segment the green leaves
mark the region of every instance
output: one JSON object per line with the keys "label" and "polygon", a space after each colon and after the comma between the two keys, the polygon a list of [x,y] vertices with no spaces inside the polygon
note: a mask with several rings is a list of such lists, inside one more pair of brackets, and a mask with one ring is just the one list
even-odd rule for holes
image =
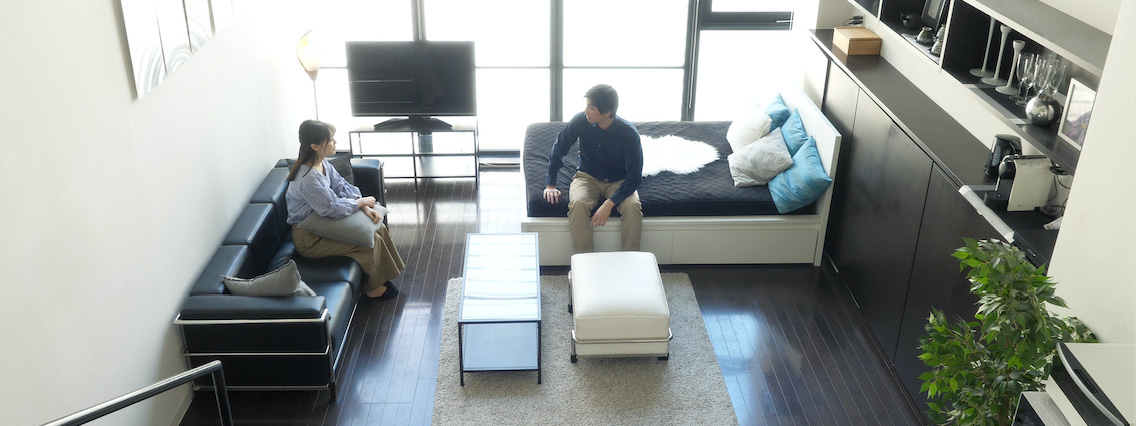
{"label": "green leaves", "polygon": [[928,394],[928,413],[936,423],[967,425],[1008,425],[1021,392],[1040,388],[1051,370],[1057,342],[1061,340],[1073,342],[1095,341],[1091,331],[1075,318],[1064,319],[1051,315],[1046,304],[1065,307],[1065,301],[1055,295],[1055,282],[1045,275],[1045,267],[1035,268],[1017,247],[994,239],[977,241],[965,237],[965,245],[951,254],[960,261],[960,270],[966,270],[971,292],[980,298],[973,322],[958,319],[952,326],[941,311],[934,309],[927,319],[926,335],[919,340],[923,353],[918,357],[932,370],[921,375],[921,392]]}

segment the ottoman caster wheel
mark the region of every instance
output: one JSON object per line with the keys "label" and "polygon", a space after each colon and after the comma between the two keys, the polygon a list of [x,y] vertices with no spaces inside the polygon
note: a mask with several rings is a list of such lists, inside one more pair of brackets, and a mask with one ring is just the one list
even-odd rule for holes
{"label": "ottoman caster wheel", "polygon": [[578,360],[576,355],[571,355],[570,359],[571,363],[577,363]]}
{"label": "ottoman caster wheel", "polygon": [[660,361],[668,361],[669,359],[669,355],[665,356],[661,356],[657,358]]}

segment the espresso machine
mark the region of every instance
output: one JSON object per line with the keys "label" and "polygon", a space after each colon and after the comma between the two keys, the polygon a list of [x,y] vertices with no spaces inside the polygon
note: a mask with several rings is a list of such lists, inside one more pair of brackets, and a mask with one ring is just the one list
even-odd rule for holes
{"label": "espresso machine", "polygon": [[1029,211],[1045,206],[1053,189],[1054,177],[1051,169],[1052,163],[1045,155],[1030,155],[1015,154],[1005,156],[999,166],[998,179],[994,192],[987,194],[984,201],[989,206],[994,209],[1004,209],[1008,211]]}

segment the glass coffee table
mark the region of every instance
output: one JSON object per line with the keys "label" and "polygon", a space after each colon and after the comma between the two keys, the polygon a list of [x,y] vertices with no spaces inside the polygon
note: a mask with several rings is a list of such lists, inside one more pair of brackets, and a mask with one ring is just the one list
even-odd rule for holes
{"label": "glass coffee table", "polygon": [[460,383],[464,386],[464,373],[491,371],[536,371],[538,385],[541,381],[540,336],[541,332],[540,287],[537,241],[537,234],[533,233],[516,234],[467,234],[463,278],[458,323]]}

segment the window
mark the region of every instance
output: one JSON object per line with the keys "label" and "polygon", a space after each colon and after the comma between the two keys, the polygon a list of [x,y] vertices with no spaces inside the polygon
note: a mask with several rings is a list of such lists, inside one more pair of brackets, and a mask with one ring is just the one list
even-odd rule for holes
{"label": "window", "polygon": [[[473,40],[476,44],[478,123],[481,150],[520,150],[526,125],[547,120],[566,120],[583,110],[585,90],[598,83],[610,84],[621,94],[618,114],[632,121],[696,119],[705,120],[729,120],[738,107],[751,103],[770,87],[800,75],[798,67],[791,58],[791,52],[801,47],[800,35],[791,35],[792,18],[807,6],[788,0],[542,0],[329,0],[322,2],[317,16],[324,53],[317,85],[320,118],[344,128],[368,127],[375,119],[351,117],[343,45],[346,40],[414,40],[416,36],[431,40]],[[692,22],[691,9],[698,5],[697,22]],[[782,58],[773,63],[760,58]]]}
{"label": "window", "polygon": [[475,41],[477,78],[479,146],[484,151],[518,150],[522,142],[524,129],[533,122],[547,121],[550,115],[550,2],[527,0],[425,0],[425,22],[426,38],[430,40],[470,40]]}
{"label": "window", "polygon": [[[778,87],[800,85],[804,63],[794,58],[797,52],[810,47],[800,39],[800,35],[790,31],[746,31],[732,30],[714,31],[709,30],[701,32],[698,65],[695,119],[706,121],[736,119],[740,111],[752,106],[765,104]],[[760,46],[761,54],[752,54],[751,46]]]}
{"label": "window", "polygon": [[562,119],[567,120],[585,108],[583,96],[587,89],[599,83],[610,84],[619,94],[620,104],[616,114],[633,121],[681,120],[688,12],[688,0],[564,0],[564,10]]}
{"label": "window", "polygon": [[[374,117],[360,118],[353,117],[350,110],[350,101],[346,68],[345,41],[413,40],[411,3],[404,0],[326,0],[319,3],[320,8],[314,9],[318,42],[321,46],[320,67],[315,92],[319,119],[336,125],[343,133],[347,130],[374,124]],[[344,150],[347,144],[342,144]]]}

